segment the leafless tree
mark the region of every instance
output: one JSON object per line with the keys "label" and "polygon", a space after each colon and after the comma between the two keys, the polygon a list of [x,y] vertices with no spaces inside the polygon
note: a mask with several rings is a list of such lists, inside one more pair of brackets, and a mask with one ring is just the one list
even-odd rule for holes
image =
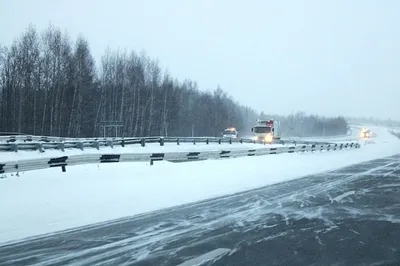
{"label": "leafless tree", "polygon": [[282,120],[283,135],[330,135],[346,133],[347,123],[343,117],[327,118],[299,113],[288,116],[258,114],[252,108],[240,105],[219,86],[212,93],[199,90],[197,83],[188,79],[181,82],[177,80],[166,70],[162,70],[158,61],[151,58],[144,52],[139,53],[107,49],[101,59],[99,69],[97,70],[88,42],[83,36],[79,36],[74,43],[68,35],[51,25],[39,35],[33,26],[29,26],[25,32],[8,47],[0,45],[0,131],[19,132],[34,134],[82,137],[99,136],[102,121],[118,121],[123,124],[123,136],[219,136],[224,128],[234,126],[244,135],[249,132],[257,118],[273,118]]}

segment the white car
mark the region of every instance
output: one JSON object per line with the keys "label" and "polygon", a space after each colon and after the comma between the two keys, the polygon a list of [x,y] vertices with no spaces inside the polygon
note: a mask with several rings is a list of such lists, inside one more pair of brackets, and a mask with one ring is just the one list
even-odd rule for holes
{"label": "white car", "polygon": [[224,137],[222,138],[236,138],[238,137],[238,133],[236,129],[237,128],[229,128],[225,129],[222,136]]}

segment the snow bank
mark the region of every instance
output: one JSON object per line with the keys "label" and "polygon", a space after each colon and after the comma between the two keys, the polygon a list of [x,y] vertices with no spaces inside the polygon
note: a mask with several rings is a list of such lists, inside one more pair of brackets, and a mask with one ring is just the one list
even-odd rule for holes
{"label": "snow bank", "polygon": [[306,175],[346,166],[352,164],[396,154],[400,152],[400,141],[383,128],[370,128],[378,134],[375,143],[353,150],[296,154],[272,155],[221,160],[214,160],[186,163],[156,162],[152,167],[147,163],[126,163],[90,165],[67,167],[67,173],[62,173],[60,169],[49,169],[20,173],[19,177],[7,175],[8,178],[0,180],[0,242],[4,242],[109,220],[155,210],[246,190],[298,178]]}

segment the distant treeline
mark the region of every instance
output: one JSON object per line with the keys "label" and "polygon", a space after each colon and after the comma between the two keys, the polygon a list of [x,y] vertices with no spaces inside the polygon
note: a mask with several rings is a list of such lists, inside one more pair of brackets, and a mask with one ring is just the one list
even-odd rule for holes
{"label": "distant treeline", "polygon": [[303,112],[299,112],[288,116],[268,115],[261,114],[262,117],[267,118],[273,118],[281,121],[281,130],[283,136],[297,136],[302,137],[325,136],[342,135],[347,134],[348,128],[348,124],[345,118],[341,117],[328,118],[314,115],[307,115]]}
{"label": "distant treeline", "polygon": [[[219,136],[224,128],[234,125],[241,132],[249,132],[255,121],[261,115],[249,107],[243,106],[236,102],[219,87],[211,92],[200,91],[196,82],[191,80],[178,81],[166,71],[161,69],[157,60],[152,59],[143,53],[114,51],[106,50],[97,68],[90,51],[88,41],[82,36],[75,41],[52,25],[41,34],[31,25],[10,47],[0,45],[0,132],[19,132],[28,134],[79,137],[89,137],[103,135],[102,125],[122,124],[119,132],[119,136]],[[285,136],[301,134],[305,136],[342,134],[346,131],[347,125],[343,118],[330,119],[303,115],[299,124],[299,116],[281,117]],[[109,135],[115,134],[111,128],[105,132]]]}

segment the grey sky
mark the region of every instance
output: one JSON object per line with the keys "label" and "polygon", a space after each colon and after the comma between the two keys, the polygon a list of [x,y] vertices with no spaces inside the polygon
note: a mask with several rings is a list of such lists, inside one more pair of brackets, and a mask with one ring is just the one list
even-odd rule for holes
{"label": "grey sky", "polygon": [[106,47],[145,50],[151,57],[158,57],[163,67],[168,68],[172,75],[180,79],[189,78],[197,81],[202,90],[214,89],[219,84],[240,102],[266,112],[285,114],[298,110],[325,115],[360,115],[400,119],[400,49],[400,1],[380,0],[327,0],[281,1],[189,0],[121,0],[117,1],[73,0],[68,1],[54,0],[0,0],[0,43],[9,44],[32,22],[40,31],[51,23],[68,31],[74,39],[80,32],[89,40],[93,54],[98,62]]}

